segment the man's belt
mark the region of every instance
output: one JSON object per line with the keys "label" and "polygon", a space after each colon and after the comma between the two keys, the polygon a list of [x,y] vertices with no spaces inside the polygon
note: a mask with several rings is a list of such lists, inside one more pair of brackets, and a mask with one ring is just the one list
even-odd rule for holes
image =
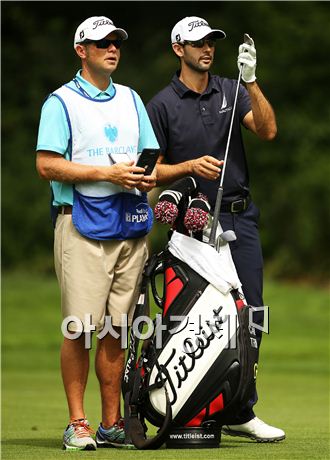
{"label": "man's belt", "polygon": [[221,212],[225,212],[238,213],[242,212],[246,210],[251,201],[251,199],[250,195],[245,198],[240,199],[230,202],[226,203],[222,203],[221,208]]}
{"label": "man's belt", "polygon": [[[238,213],[242,212],[246,210],[251,201],[251,199],[250,194],[248,197],[230,202],[226,203],[222,203],[221,208],[221,212],[225,212]],[[58,210],[60,215],[61,214],[72,214],[72,206],[68,205],[64,206],[60,206]]]}

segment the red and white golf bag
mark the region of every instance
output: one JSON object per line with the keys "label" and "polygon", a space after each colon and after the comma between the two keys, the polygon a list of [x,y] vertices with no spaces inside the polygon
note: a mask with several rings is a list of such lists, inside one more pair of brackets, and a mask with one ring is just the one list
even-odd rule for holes
{"label": "red and white golf bag", "polygon": [[[217,233],[218,250],[202,241],[209,238],[206,230],[201,240],[174,230],[166,249],[149,260],[144,271],[140,299],[135,311],[135,319],[147,314],[149,285],[160,313],[154,320],[153,334],[143,344],[139,352],[139,332],[132,327],[129,352],[124,375],[123,390],[126,408],[127,439],[140,449],[158,448],[165,442],[171,447],[180,447],[179,437],[180,430],[191,428],[193,435],[186,437],[190,447],[215,447],[219,444],[221,425],[229,423],[247,401],[253,396],[258,357],[258,349],[254,329],[248,326],[252,308],[246,304],[239,280],[232,259],[228,242],[219,225]],[[154,438],[147,438],[145,420],[160,428]],[[204,436],[205,429],[209,435],[202,446],[198,436]]]}

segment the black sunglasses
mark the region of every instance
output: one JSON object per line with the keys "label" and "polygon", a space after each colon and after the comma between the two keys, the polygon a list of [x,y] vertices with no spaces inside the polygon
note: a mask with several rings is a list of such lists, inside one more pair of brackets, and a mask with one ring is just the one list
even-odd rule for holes
{"label": "black sunglasses", "polygon": [[206,43],[211,48],[215,47],[216,41],[213,39],[206,39],[204,38],[199,40],[193,41],[186,40],[182,43],[183,47],[185,45],[189,45],[195,48],[201,48],[205,46]]}
{"label": "black sunglasses", "polygon": [[96,40],[85,40],[79,44],[82,44],[80,45],[89,44],[95,44],[98,49],[107,49],[110,45],[114,45],[116,49],[119,49],[122,43],[122,40],[120,39],[110,39],[102,38],[104,39]]}

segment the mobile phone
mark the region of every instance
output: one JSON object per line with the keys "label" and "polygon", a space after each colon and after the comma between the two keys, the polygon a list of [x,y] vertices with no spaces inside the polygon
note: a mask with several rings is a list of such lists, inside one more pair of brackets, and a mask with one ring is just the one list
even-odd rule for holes
{"label": "mobile phone", "polygon": [[136,166],[140,167],[145,168],[144,176],[145,175],[151,175],[154,168],[157,162],[158,158],[160,154],[160,149],[157,149],[145,148],[140,155],[136,164]]}

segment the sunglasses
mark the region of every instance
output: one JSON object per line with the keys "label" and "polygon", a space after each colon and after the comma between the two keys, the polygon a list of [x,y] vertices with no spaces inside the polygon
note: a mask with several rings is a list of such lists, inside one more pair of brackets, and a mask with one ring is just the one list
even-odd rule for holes
{"label": "sunglasses", "polygon": [[213,39],[204,39],[206,38],[194,41],[185,40],[182,45],[185,46],[185,45],[189,45],[195,48],[203,48],[205,45],[206,44],[210,47],[212,48],[215,47],[216,41]]}
{"label": "sunglasses", "polygon": [[119,49],[122,43],[122,40],[120,39],[110,39],[102,38],[104,39],[96,40],[85,40],[79,44],[85,45],[83,44],[95,44],[98,49],[107,49],[110,45],[114,45],[116,49]]}

